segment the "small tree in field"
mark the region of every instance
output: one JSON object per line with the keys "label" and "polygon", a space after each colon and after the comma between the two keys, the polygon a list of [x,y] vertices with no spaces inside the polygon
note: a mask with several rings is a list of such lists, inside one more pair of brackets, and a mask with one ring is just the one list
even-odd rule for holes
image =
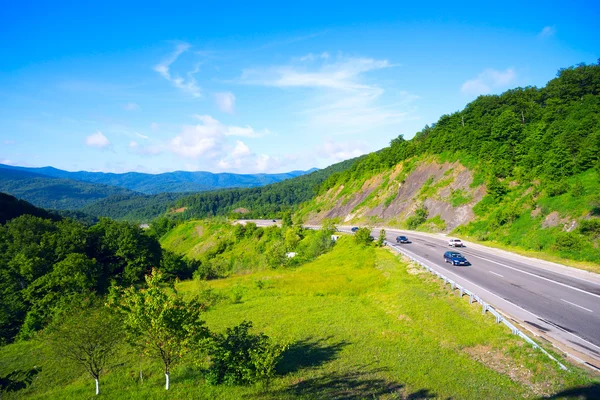
{"label": "small tree in field", "polygon": [[122,342],[121,321],[113,314],[103,307],[103,308],[79,312],[69,317],[61,324],[51,329],[49,337],[49,346],[54,355],[61,361],[74,364],[83,369],[95,380],[97,396],[100,392],[99,379],[105,368],[113,361],[120,350]]}
{"label": "small tree in field", "polygon": [[147,288],[139,290],[133,287],[124,290],[120,295],[113,292],[109,302],[123,312],[126,331],[130,342],[137,346],[148,356],[162,361],[164,369],[166,391],[170,386],[170,375],[171,367],[181,359],[185,354],[199,345],[201,341],[209,336],[209,332],[200,318],[201,306],[197,300],[186,302],[173,288],[163,286],[162,274],[157,270],[153,270],[151,274],[146,277]]}
{"label": "small tree in field", "polygon": [[382,247],[386,238],[386,233],[385,229],[382,228],[380,231],[380,234],[377,242],[377,246]]}
{"label": "small tree in field", "polygon": [[355,232],[354,239],[357,244],[365,246],[370,245],[372,241],[371,234],[371,229],[369,228],[364,227],[359,229]]}

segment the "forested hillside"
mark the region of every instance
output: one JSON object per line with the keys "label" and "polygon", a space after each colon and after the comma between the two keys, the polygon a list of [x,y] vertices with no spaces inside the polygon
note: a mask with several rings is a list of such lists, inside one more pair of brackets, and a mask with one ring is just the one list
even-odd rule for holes
{"label": "forested hillside", "polygon": [[581,65],[563,69],[543,88],[529,87],[510,90],[500,95],[481,96],[460,111],[441,117],[436,124],[426,127],[411,140],[398,137],[385,149],[368,155],[347,170],[332,175],[322,185],[318,197],[304,206],[298,216],[307,221],[318,221],[325,218],[373,224],[382,223],[415,229],[454,231],[483,241],[491,240],[532,250],[558,253],[563,257],[599,262],[598,240],[600,233],[600,95],[600,65]]}
{"label": "forested hillside", "polygon": [[0,192],[4,192],[25,200],[38,207],[60,210],[75,210],[101,199],[115,195],[131,195],[135,193],[127,189],[100,184],[87,183],[69,179],[55,178],[36,173],[8,168],[0,168]]}
{"label": "forested hillside", "polygon": [[295,209],[300,203],[310,200],[317,192],[322,182],[334,173],[346,170],[352,165],[355,159],[351,159],[333,165],[322,170],[318,170],[311,173],[261,187],[253,188],[229,189],[192,194],[188,193],[163,193],[156,195],[129,195],[108,197],[85,207],[81,210],[91,215],[109,217],[115,219],[142,222],[147,222],[162,215],[167,213],[173,218],[184,220],[226,215],[248,217],[267,217],[271,218],[280,217],[283,212]]}
{"label": "forested hillside", "polygon": [[0,164],[0,168],[33,173],[44,176],[119,187],[145,194],[156,194],[166,192],[194,192],[236,187],[255,187],[273,183],[309,173],[314,171],[293,171],[285,173],[269,174],[246,174],[198,172],[179,171],[157,174],[151,174],[132,172],[118,174],[114,173],[92,172],[82,171],[74,172],[66,171],[50,167],[35,168],[10,166]]}

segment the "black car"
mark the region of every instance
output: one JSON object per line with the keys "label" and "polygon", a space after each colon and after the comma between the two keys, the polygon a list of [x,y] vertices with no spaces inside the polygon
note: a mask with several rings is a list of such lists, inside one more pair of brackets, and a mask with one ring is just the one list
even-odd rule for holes
{"label": "black car", "polygon": [[351,232],[355,232],[359,230],[359,228],[357,227],[352,227],[351,230]]}
{"label": "black car", "polygon": [[447,251],[449,252],[444,253],[444,258],[446,263],[450,263],[456,266],[461,265],[463,265],[467,266],[472,264],[461,254],[457,252],[453,251]]}
{"label": "black car", "polygon": [[399,236],[396,238],[396,242],[399,243],[410,243],[409,239],[405,236]]}

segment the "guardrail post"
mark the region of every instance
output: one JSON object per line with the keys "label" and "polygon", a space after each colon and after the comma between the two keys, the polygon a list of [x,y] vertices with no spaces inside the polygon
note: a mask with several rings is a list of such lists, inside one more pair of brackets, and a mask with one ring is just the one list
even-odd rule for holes
{"label": "guardrail post", "polygon": [[451,289],[454,290],[455,288],[455,284],[453,281],[451,284]]}
{"label": "guardrail post", "polygon": [[471,293],[469,296],[470,300],[469,298],[469,303],[472,304],[474,299],[473,300],[473,296]]}
{"label": "guardrail post", "polygon": [[460,291],[460,297],[463,297],[464,293],[464,290],[461,286]]}
{"label": "guardrail post", "polygon": [[485,314],[487,310],[487,304],[483,303],[482,304],[482,314]]}

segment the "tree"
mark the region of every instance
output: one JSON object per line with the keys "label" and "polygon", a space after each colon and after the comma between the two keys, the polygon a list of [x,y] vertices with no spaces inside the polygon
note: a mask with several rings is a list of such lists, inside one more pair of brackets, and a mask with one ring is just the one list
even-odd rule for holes
{"label": "tree", "polygon": [[380,231],[380,234],[377,242],[377,246],[381,247],[383,246],[386,239],[386,233],[385,229],[382,228]]}
{"label": "tree", "polygon": [[200,318],[201,305],[197,299],[187,302],[172,287],[163,287],[163,275],[159,270],[153,269],[151,274],[145,277],[147,288],[139,290],[132,286],[121,293],[117,289],[113,289],[109,298],[109,305],[114,306],[123,313],[126,332],[130,342],[141,349],[143,353],[162,362],[165,376],[165,389],[169,390],[171,367],[192,349],[198,348],[204,339],[209,336],[209,332]]}
{"label": "tree", "polygon": [[366,227],[362,227],[364,228],[360,228],[355,232],[354,239],[357,244],[365,246],[370,245],[373,239],[372,240],[371,233],[371,229]]}
{"label": "tree", "polygon": [[74,364],[83,369],[94,379],[96,386],[96,395],[100,394],[100,377],[107,366],[115,360],[121,348],[122,339],[121,328],[121,321],[104,307],[100,307],[92,310],[80,311],[72,315],[59,325],[52,328],[49,338],[49,346],[55,356],[61,361]]}

